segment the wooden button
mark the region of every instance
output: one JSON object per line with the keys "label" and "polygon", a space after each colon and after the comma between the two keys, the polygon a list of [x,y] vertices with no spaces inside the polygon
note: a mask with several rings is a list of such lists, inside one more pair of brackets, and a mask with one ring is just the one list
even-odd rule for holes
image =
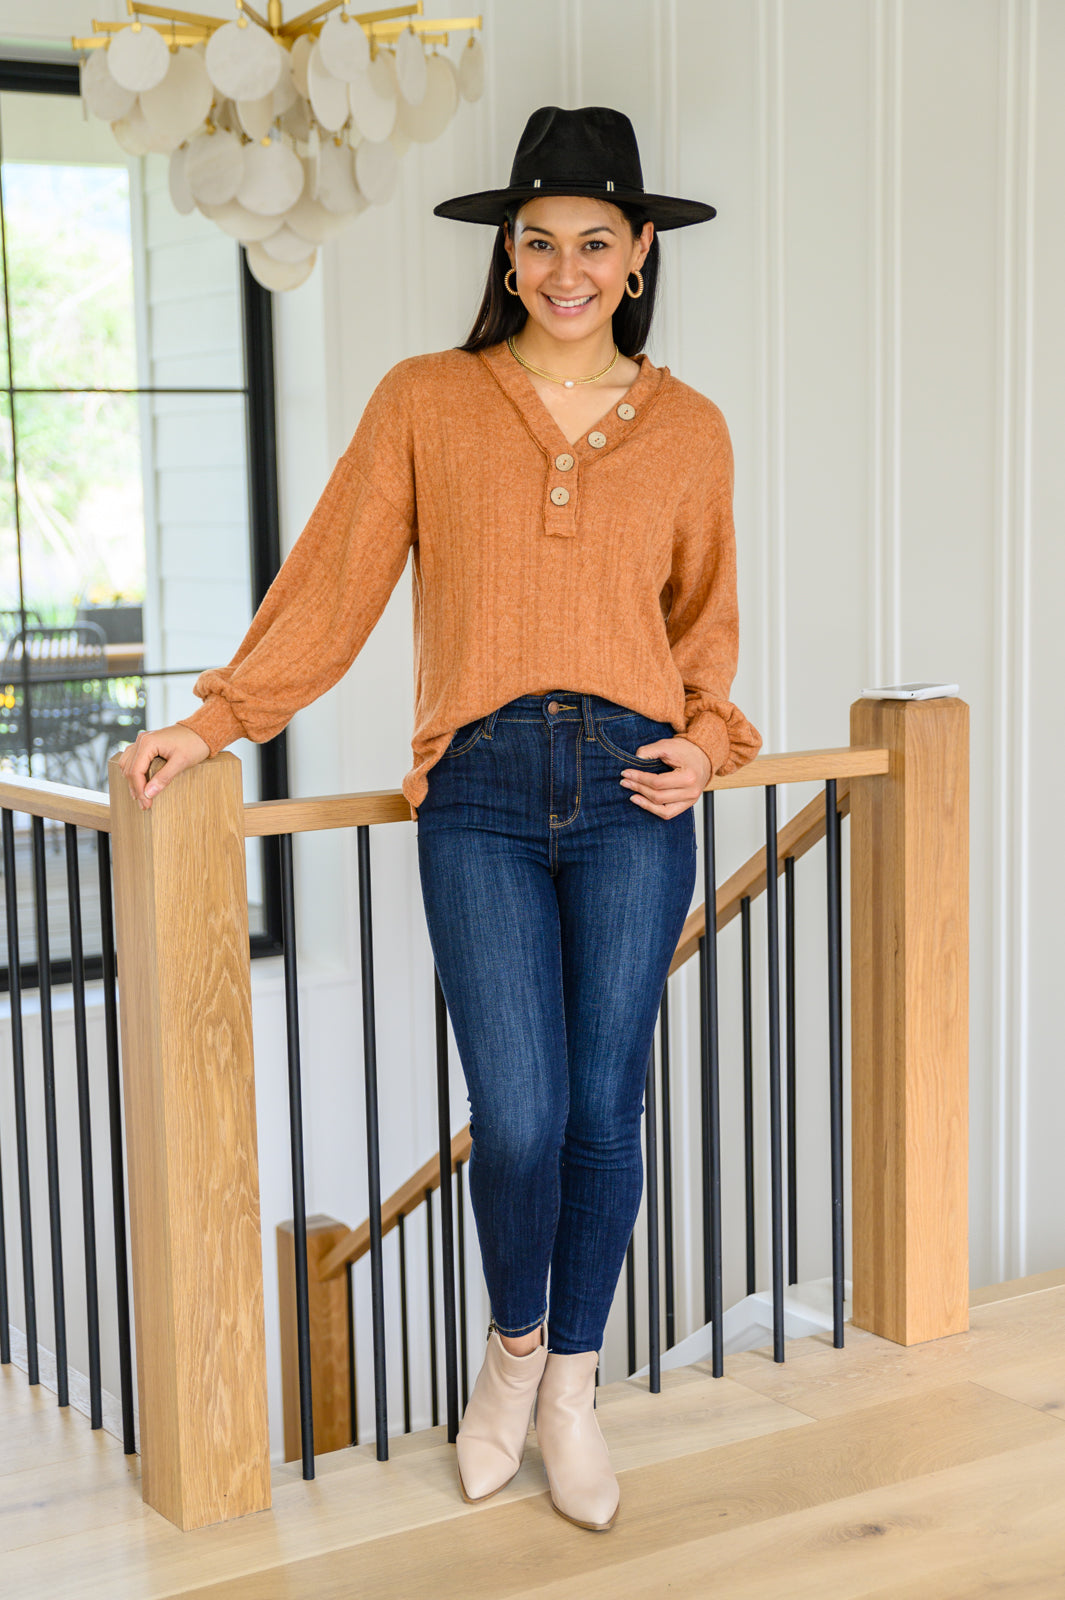
{"label": "wooden button", "polygon": [[635,416],[635,408],[627,402],[623,402],[617,406],[617,415],[623,420],[632,420]]}
{"label": "wooden button", "polygon": [[594,431],[588,434],[588,442],[590,446],[597,449],[603,447],[607,442],[606,435],[598,431]]}
{"label": "wooden button", "polygon": [[566,453],[562,453],[555,458],[555,464],[556,468],[562,471],[567,471],[573,468],[574,462],[574,457],[570,454]]}
{"label": "wooden button", "polygon": [[570,497],[569,492],[565,487],[557,486],[551,490],[550,497],[553,504],[560,507],[566,505]]}

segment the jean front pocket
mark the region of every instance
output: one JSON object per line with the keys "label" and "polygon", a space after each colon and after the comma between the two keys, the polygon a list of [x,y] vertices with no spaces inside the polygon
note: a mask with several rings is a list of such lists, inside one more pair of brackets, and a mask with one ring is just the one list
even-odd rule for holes
{"label": "jean front pocket", "polygon": [[463,754],[475,744],[484,732],[486,721],[484,716],[460,727],[453,735],[451,742],[443,754],[444,759],[453,757]]}
{"label": "jean front pocket", "polygon": [[670,723],[657,721],[635,712],[596,718],[596,737],[607,751],[625,764],[640,768],[660,767],[669,771],[668,765],[659,756],[641,757],[634,753],[639,747],[675,736],[675,731]]}

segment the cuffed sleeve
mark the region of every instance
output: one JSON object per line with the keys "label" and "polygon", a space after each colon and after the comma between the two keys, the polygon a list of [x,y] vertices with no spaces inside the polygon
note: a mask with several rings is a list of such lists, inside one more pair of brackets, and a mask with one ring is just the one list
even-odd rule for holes
{"label": "cuffed sleeve", "polygon": [[671,601],[666,623],[670,649],[685,690],[685,736],[702,749],[711,762],[713,775],[726,775],[751,761],[761,748],[762,736],[729,698],[738,663],[739,629],[733,501],[734,468],[731,441],[724,418],[718,407],[707,400],[710,411],[707,437],[701,443],[704,454],[679,510],[670,579]]}
{"label": "cuffed sleeve", "polygon": [[180,722],[203,737],[213,753],[240,736],[260,743],[278,734],[295,712],[325,692],[345,674],[378,620],[404,568],[416,531],[411,405],[402,362],[387,374],[370,398],[352,440],[338,461],[309,519],[262,601],[240,646],[227,666],[202,672],[193,687],[204,706]]}

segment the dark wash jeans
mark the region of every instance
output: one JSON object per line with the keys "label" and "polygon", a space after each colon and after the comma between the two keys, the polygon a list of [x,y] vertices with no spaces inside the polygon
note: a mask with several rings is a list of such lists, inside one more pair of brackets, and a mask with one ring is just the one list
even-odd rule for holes
{"label": "dark wash jeans", "polygon": [[625,767],[668,772],[667,762],[634,756],[640,745],[673,736],[675,729],[604,698],[562,690],[522,695],[457,731],[447,751],[428,772],[428,793],[416,821],[421,884],[430,940],[465,1073],[471,1112],[470,1191],[494,1325],[508,1336],[531,1330],[547,1315],[550,1349],[567,1353],[599,1349],[642,1192],[641,1118],[646,1074],[662,990],[690,903],[697,873],[694,807],[666,820],[642,809],[618,781]]}

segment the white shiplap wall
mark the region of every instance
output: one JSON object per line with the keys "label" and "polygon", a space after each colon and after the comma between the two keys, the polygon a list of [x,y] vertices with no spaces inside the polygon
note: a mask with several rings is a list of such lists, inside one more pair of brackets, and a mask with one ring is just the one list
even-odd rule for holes
{"label": "white shiplap wall", "polygon": [[[305,288],[276,298],[284,540],[296,538],[377,379],[401,356],[458,342],[478,299],[491,233],[431,216],[443,196],[505,181],[519,129],[537,104],[612,103],[635,120],[648,187],[711,198],[720,213],[709,225],[666,235],[663,299],[650,353],[722,405],[735,443],[742,643],[734,696],[762,730],[767,751],[847,742],[847,706],[866,683],[925,677],[956,680],[972,709],[971,1275],[974,1286],[1062,1264],[1065,1242],[1056,1178],[1065,1108],[1058,1007],[1058,923],[1065,879],[1057,844],[1065,471],[1057,440],[1065,415],[1065,223],[1063,216],[1065,9],[1055,0],[546,0],[484,0],[488,90],[439,143],[404,157],[400,194],[329,246]],[[303,840],[301,894],[310,1207],[357,1221],[365,1211],[365,1177],[350,1153],[359,1140],[354,862],[349,842]],[[385,1190],[404,1179],[433,1144],[431,985],[411,828],[374,839],[375,883],[388,885],[375,926]],[[293,722],[294,773],[301,792],[397,785],[410,760],[410,581],[406,575],[347,679]],[[828,1271],[826,1055],[821,956],[823,887],[818,859],[799,869],[800,1279]],[[256,1012],[265,1229],[286,1213],[280,998],[273,975],[258,969]],[[735,940],[722,949],[722,1114],[730,1131],[739,1126]],[[719,868],[724,874],[760,842],[762,821],[757,796],[719,801]],[[743,1295],[740,1170],[726,1147],[726,1305]],[[697,1037],[674,1005],[678,1120],[697,1121]],[[678,1245],[699,1246],[698,1209],[678,1219]],[[3,0],[0,33],[29,32],[18,6]],[[782,820],[816,791],[781,792]],[[768,1234],[759,1228],[759,1285],[768,1282]],[[699,1313],[691,1293],[677,1307],[681,1333]],[[460,1075],[452,1066],[454,1123],[465,1109]],[[765,1135],[758,1134],[759,1184],[767,1194]],[[764,1023],[756,1043],[756,1070],[764,1083]],[[678,1158],[692,1183],[697,1175],[690,1146]],[[755,908],[756,961],[765,929]]]}

